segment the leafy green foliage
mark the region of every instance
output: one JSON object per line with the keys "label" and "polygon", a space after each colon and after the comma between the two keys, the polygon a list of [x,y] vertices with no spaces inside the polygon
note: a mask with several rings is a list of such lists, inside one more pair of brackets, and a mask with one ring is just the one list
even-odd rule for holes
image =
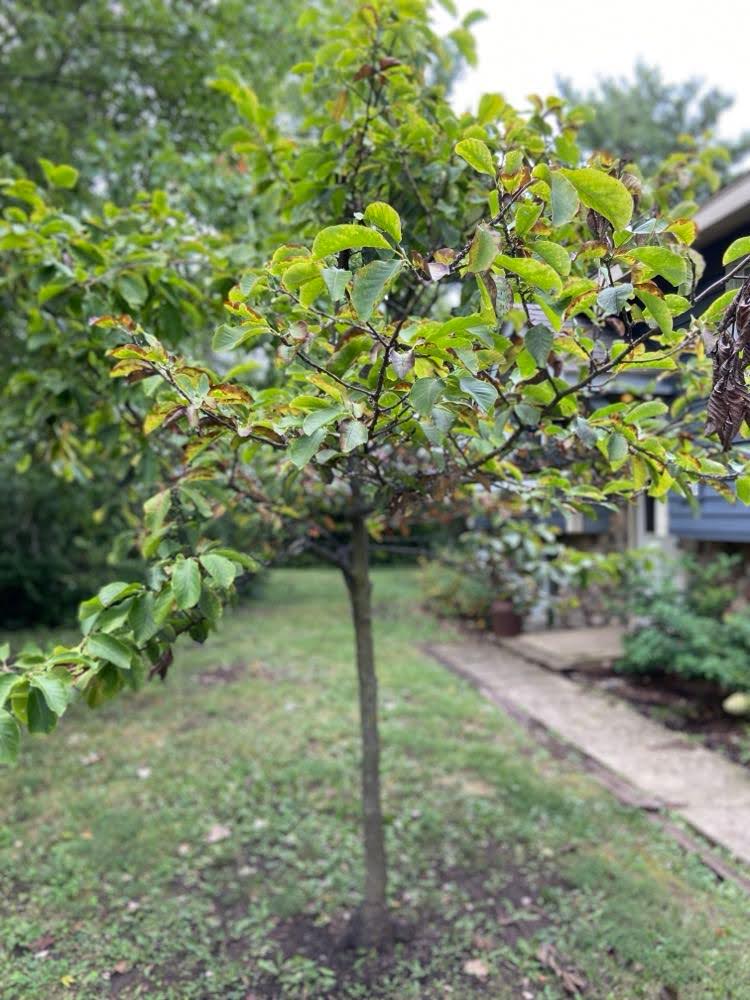
{"label": "leafy green foliage", "polygon": [[[86,237],[106,259],[70,268],[60,243],[76,258],[78,227],[68,222],[39,230],[45,248],[36,261],[38,217],[48,218],[45,198],[26,180],[11,183],[6,226],[12,274],[54,338],[57,325],[46,316],[58,307],[96,366],[112,361],[116,388],[102,395],[117,454],[131,468],[154,455],[138,547],[152,566],[146,582],[111,606],[86,601],[81,613],[87,636],[82,645],[35,662],[12,658],[11,669],[39,675],[62,665],[92,705],[146,673],[164,673],[177,633],[205,639],[231,589],[230,575],[204,560],[212,551],[242,565],[210,536],[214,520],[229,511],[254,515],[253,555],[267,559],[277,541],[321,554],[353,576],[339,539],[365,511],[370,534],[407,529],[412,520],[483,495],[487,503],[541,504],[543,516],[651,493],[657,500],[673,488],[690,497],[692,482],[704,479],[733,496],[726,482],[747,474],[748,460],[742,448],[727,456],[701,429],[710,364],[700,334],[709,324],[704,318],[676,328],[673,319],[691,307],[692,285],[681,281],[670,299],[652,278],[692,273],[694,227],[669,215],[675,198],[688,202],[704,177],[701,161],[680,160],[651,183],[637,171],[598,154],[583,161],[576,140],[583,116],[554,98],[522,114],[501,100],[484,100],[477,117],[454,112],[436,78],[452,57],[430,26],[427,8],[420,0],[379,0],[360,9],[332,14],[326,43],[296,69],[302,94],[315,96],[302,128],[292,136],[237,72],[221,71],[214,82],[243,120],[227,139],[234,155],[243,156],[256,191],[276,207],[265,263],[244,259],[217,234],[184,241],[185,216],[165,228],[165,197],[158,193],[132,210],[147,226],[136,238],[108,244],[108,218]],[[675,378],[675,402],[668,408],[636,409],[654,401],[651,387],[631,403],[601,404],[599,387],[639,368]],[[200,337],[163,324],[164,303],[179,298],[179,314],[192,314],[201,330],[213,323],[213,306],[203,290],[224,292],[223,315],[210,357]],[[77,433],[95,456],[109,456],[112,443],[86,424]],[[253,348],[262,356],[268,378],[255,384],[245,380]],[[68,366],[62,375],[66,391],[85,392]],[[230,252],[238,278],[230,288],[223,278]],[[617,306],[623,337],[613,340],[611,316]],[[157,236],[171,245],[154,261],[152,242]],[[95,287],[105,299],[101,310],[88,298]],[[125,645],[123,649],[114,662],[111,639]],[[179,266],[186,244],[192,266]],[[30,258],[35,280],[24,286]],[[50,252],[57,266],[44,272]]]}
{"label": "leafy green foliage", "polygon": [[671,674],[687,678],[712,681],[725,691],[750,690],[750,632],[744,612],[728,610],[736,594],[737,557],[721,555],[707,562],[683,556],[681,570],[687,579],[683,588],[674,582],[678,573],[656,577],[652,585],[641,592],[633,603],[635,621],[625,638],[625,651],[617,666],[622,672],[648,675]]}
{"label": "leafy green foliage", "polygon": [[[73,707],[60,738],[27,740],[21,769],[0,769],[0,789],[7,834],[0,841],[0,877],[5,888],[24,883],[23,891],[3,893],[0,909],[3,1000],[104,995],[110,990],[191,1000],[247,995],[317,998],[332,993],[339,1000],[389,1000],[449,992],[463,1000],[520,996],[524,979],[557,1000],[565,995],[535,958],[539,945],[552,937],[567,963],[620,997],[637,997],[645,982],[666,983],[693,999],[741,997],[750,974],[746,894],[727,882],[719,884],[694,857],[660,833],[637,809],[623,809],[568,757],[538,753],[537,744],[465,683],[420,651],[436,635],[436,620],[425,613],[413,572],[374,569],[376,635],[387,707],[383,724],[383,757],[388,776],[392,836],[399,846],[390,889],[402,919],[414,923],[418,936],[383,959],[377,981],[363,985],[362,956],[352,949],[300,966],[280,950],[277,927],[329,922],[350,908],[361,881],[358,812],[351,775],[357,748],[352,719],[351,639],[344,588],[337,572],[318,569],[272,572],[259,597],[225,618],[220,643],[181,646],[181,670],[134,703],[129,697],[109,705],[106,720]],[[475,985],[463,970],[480,934],[492,944],[481,952],[490,974]],[[542,920],[528,921],[529,908],[507,894],[510,873],[522,889],[528,884]],[[205,843],[215,823],[231,831],[224,840]],[[498,924],[499,911],[518,924]],[[45,937],[55,940],[38,956]]]}
{"label": "leafy green foliage", "polygon": [[38,168],[37,157],[49,157],[41,166],[49,181],[57,186],[72,188],[77,172],[72,166],[54,166],[49,160],[80,166],[87,181],[95,177],[119,197],[132,198],[140,188],[179,183],[198,186],[213,204],[220,201],[220,186],[212,189],[209,175],[220,135],[232,124],[231,114],[221,96],[207,88],[205,81],[224,63],[252,77],[263,96],[283,86],[284,74],[298,58],[299,43],[307,30],[294,25],[307,5],[288,0],[283,6],[262,0],[219,0],[208,7],[185,0],[130,0],[116,5],[105,0],[65,0],[31,7],[19,0],[4,3],[2,87],[0,91],[0,116],[4,122],[0,148],[32,175]]}

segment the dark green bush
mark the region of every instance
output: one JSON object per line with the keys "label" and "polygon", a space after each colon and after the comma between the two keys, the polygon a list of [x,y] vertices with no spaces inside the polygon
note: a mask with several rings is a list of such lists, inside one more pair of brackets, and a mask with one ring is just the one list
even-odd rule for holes
{"label": "dark green bush", "polygon": [[635,602],[633,622],[624,640],[624,654],[616,665],[620,672],[644,675],[671,675],[716,683],[723,691],[750,690],[750,625],[745,614],[728,611],[736,592],[735,581],[737,558],[721,555],[709,562],[701,562],[688,556],[680,561],[685,585],[679,586],[675,572],[643,589]]}
{"label": "dark green bush", "polygon": [[53,626],[73,621],[79,601],[89,597],[116,572],[125,580],[140,577],[141,565],[124,557],[113,560],[109,557],[124,523],[114,524],[97,514],[110,488],[62,481],[45,471],[30,470],[21,476],[6,468],[0,471],[0,628],[17,628],[32,625]]}

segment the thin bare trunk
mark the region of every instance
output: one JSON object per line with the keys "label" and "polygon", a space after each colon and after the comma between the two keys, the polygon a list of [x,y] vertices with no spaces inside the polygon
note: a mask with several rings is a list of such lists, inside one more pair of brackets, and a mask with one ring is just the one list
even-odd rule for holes
{"label": "thin bare trunk", "polygon": [[359,505],[359,494],[355,489],[351,528],[351,563],[345,574],[350,597],[355,635],[360,711],[362,750],[361,771],[365,873],[365,894],[356,932],[357,944],[367,947],[379,947],[390,937],[391,925],[386,903],[387,874],[380,790],[380,751],[378,725],[377,685],[372,628],[371,585],[369,570],[369,542],[364,513]]}

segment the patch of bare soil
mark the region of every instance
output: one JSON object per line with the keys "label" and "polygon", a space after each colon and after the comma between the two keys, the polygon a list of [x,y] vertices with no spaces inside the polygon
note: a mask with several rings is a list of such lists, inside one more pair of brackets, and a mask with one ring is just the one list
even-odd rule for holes
{"label": "patch of bare soil", "polygon": [[675,740],[684,744],[694,739],[706,747],[720,752],[736,763],[747,765],[750,746],[747,721],[727,714],[721,706],[726,693],[709,681],[690,680],[669,675],[627,676],[607,670],[595,676],[590,673],[572,672],[569,676],[577,682],[602,689],[625,701],[642,714],[659,722],[677,734]]}
{"label": "patch of bare soil", "polygon": [[221,684],[232,683],[240,680],[247,671],[248,667],[246,663],[240,661],[231,664],[225,667],[217,667],[212,670],[203,672],[198,675],[198,680],[201,685],[206,686],[213,686]]}
{"label": "patch of bare soil", "polygon": [[[437,868],[438,880],[453,899],[461,897],[465,916],[477,928],[469,943],[458,943],[455,932],[457,920],[455,908],[410,914],[404,941],[380,953],[360,953],[344,945],[348,919],[346,913],[322,927],[311,915],[300,915],[280,921],[272,934],[286,961],[298,955],[332,971],[337,984],[319,997],[333,1000],[355,984],[369,1000],[392,1000],[393,977],[408,966],[410,987],[418,980],[422,1000],[443,999],[446,995],[441,985],[448,968],[465,976],[466,996],[494,996],[495,990],[489,970],[498,960],[487,956],[503,946],[516,951],[521,940],[529,940],[555,924],[544,903],[545,891],[566,885],[553,869],[520,866],[512,861],[507,853],[493,849],[472,868],[450,867]],[[585,996],[588,985],[572,963],[560,955],[550,943],[541,944],[536,952],[541,971],[532,980],[508,959],[501,959],[503,985],[513,996],[535,996],[542,983],[555,981],[570,996]],[[253,1000],[279,1000],[282,995],[275,980],[268,975],[253,991]],[[497,884],[487,880],[492,870],[503,873]]]}

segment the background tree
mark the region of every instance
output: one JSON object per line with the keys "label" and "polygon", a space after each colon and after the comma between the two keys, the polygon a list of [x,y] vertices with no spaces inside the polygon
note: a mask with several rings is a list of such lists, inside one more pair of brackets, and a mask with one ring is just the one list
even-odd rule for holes
{"label": "background tree", "polygon": [[220,0],[216,3],[197,3],[192,0],[53,0],[37,0],[31,3],[9,0],[0,13],[0,149],[31,174],[36,174],[38,156],[74,163],[84,176],[123,200],[132,197],[140,186],[162,186],[168,169],[180,168],[179,157],[213,154],[222,132],[230,123],[226,105],[205,83],[220,64],[229,63],[253,79],[261,94],[269,97],[296,59],[302,31],[296,27],[297,18],[307,5],[290,0],[282,5],[261,0]]}
{"label": "background tree", "polygon": [[[694,223],[668,208],[674,190],[689,199],[695,176],[683,167],[655,188],[605,156],[583,161],[576,141],[582,115],[554,97],[522,116],[498,95],[483,96],[477,116],[455,114],[434,71],[440,48],[422,0],[375,0],[330,21],[325,44],[296,69],[315,106],[291,141],[282,123],[234,73],[222,83],[246,121],[233,137],[258,191],[280,193],[278,245],[264,266],[248,268],[226,297],[227,321],[214,333],[213,350],[233,353],[240,367],[257,344],[273,362],[273,384],[258,389],[224,366],[184,359],[148,327],[118,313],[95,318],[94,327],[111,337],[112,376],[132,383],[130,401],[146,432],[174,454],[161,488],[145,503],[141,551],[153,563],[146,580],[110,583],[81,607],[82,640],[76,646],[8,655],[0,681],[0,742],[6,759],[16,754],[20,724],[37,733],[50,731],[76,691],[94,705],[149,674],[165,676],[178,634],[205,639],[248,558],[211,540],[213,522],[231,507],[255,512],[259,557],[272,542],[307,547],[342,571],[351,598],[361,714],[365,894],[351,933],[354,942],[379,946],[391,937],[380,785],[377,697],[368,560],[371,536],[474,495],[536,501],[544,512],[677,489],[689,497],[692,481],[708,480],[724,493],[750,500],[747,454],[726,449],[748,413],[743,348],[750,331],[746,290],[724,296],[697,320],[689,313],[710,291],[695,293]],[[675,401],[670,408],[646,389],[640,399],[604,403],[605,385],[634,368],[674,380]],[[719,364],[709,409],[718,444],[703,427],[711,376],[701,334],[714,327],[719,335]],[[749,241],[730,247],[728,262],[747,256]]]}
{"label": "background tree", "polygon": [[[708,87],[701,77],[691,77],[675,84],[665,81],[659,68],[638,61],[634,68],[632,78],[608,77],[599,80],[596,87],[586,90],[576,87],[570,79],[558,79],[559,92],[569,103],[587,105],[595,114],[581,129],[580,142],[586,151],[604,150],[635,162],[647,173],[651,173],[667,158],[681,148],[696,149],[716,140],[716,134],[722,114],[732,107],[735,98],[715,87]],[[711,163],[706,165],[704,178],[708,187],[715,186],[717,178],[711,175],[709,166],[716,170],[720,179],[724,179],[733,165],[740,161],[750,150],[750,133],[745,133],[733,140],[721,140],[726,152],[723,156],[714,148]]]}

